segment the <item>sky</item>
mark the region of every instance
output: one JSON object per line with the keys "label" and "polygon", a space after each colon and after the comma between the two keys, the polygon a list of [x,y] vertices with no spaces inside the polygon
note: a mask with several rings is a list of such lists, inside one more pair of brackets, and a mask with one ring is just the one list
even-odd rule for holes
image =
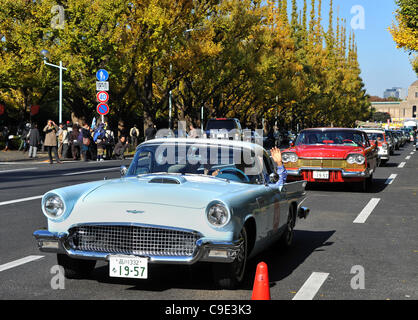
{"label": "sky", "polygon": [[[358,58],[361,70],[361,76],[368,94],[372,96],[378,96],[383,97],[383,92],[387,89],[394,87],[408,88],[418,77],[413,70],[409,59],[411,58],[408,53],[401,49],[397,49],[392,37],[388,29],[396,19],[394,13],[397,7],[394,0],[333,0],[334,16],[346,19],[347,23],[346,27],[348,32],[354,30],[358,51]],[[322,0],[322,14],[324,27],[327,28],[328,22],[329,4],[329,0]],[[299,10],[303,9],[303,0],[298,0]],[[310,1],[308,1],[308,15],[310,10]]]}

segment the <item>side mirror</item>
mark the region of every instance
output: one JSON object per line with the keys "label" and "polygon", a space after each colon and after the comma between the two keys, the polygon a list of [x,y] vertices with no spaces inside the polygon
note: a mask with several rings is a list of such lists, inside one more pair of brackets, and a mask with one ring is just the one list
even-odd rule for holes
{"label": "side mirror", "polygon": [[122,177],[126,175],[128,171],[129,170],[125,167],[127,166],[121,166],[120,169],[120,173]]}
{"label": "side mirror", "polygon": [[279,180],[279,175],[276,173],[272,173],[269,175],[269,179],[270,183],[277,183]]}

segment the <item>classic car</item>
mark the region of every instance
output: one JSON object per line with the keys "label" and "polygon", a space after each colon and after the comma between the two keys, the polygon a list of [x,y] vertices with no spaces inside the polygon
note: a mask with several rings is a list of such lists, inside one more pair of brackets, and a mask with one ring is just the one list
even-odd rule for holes
{"label": "classic car", "polygon": [[206,125],[205,132],[207,138],[216,139],[242,140],[243,135],[243,131],[239,120],[235,118],[212,118],[214,119],[209,119]]}
{"label": "classic car", "polygon": [[377,166],[378,156],[377,148],[375,144],[370,143],[366,133],[362,130],[345,128],[316,128],[302,130],[291,147],[283,151],[283,161],[288,173],[288,181],[293,181],[304,180],[310,182],[344,182],[357,183],[360,187],[364,191],[373,183],[373,174]]}
{"label": "classic car", "polygon": [[152,264],[181,264],[192,265],[199,261],[211,262],[213,279],[222,288],[234,288],[242,281],[248,260],[274,242],[280,243],[285,247],[290,246],[293,238],[293,229],[298,219],[307,217],[310,210],[300,205],[305,196],[305,182],[292,182],[279,186],[274,162],[263,147],[257,144],[242,141],[207,139],[167,138],[150,140],[139,145],[129,168],[121,167],[121,178],[97,181],[55,189],[48,192],[42,198],[41,206],[48,223],[48,230],[38,230],[34,232],[40,251],[57,253],[58,262],[64,269],[66,278],[75,278],[88,275],[94,268],[97,260],[109,261],[109,277],[148,278],[152,271]]}
{"label": "classic car", "polygon": [[390,149],[387,136],[384,130],[382,129],[373,129],[363,128],[365,129],[360,129],[364,131],[365,131],[371,143],[373,143],[377,144],[378,148],[378,164],[382,163],[386,163],[389,161],[390,157]]}
{"label": "classic car", "polygon": [[397,135],[393,130],[386,130],[385,132],[391,136],[393,141],[394,149],[395,150],[399,150],[401,146],[400,140],[398,136]]}

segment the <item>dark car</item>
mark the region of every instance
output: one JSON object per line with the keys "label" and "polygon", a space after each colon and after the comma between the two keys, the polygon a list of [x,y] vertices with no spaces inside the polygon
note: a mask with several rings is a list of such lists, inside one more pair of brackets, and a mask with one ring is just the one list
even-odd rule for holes
{"label": "dark car", "polygon": [[206,125],[205,132],[207,138],[217,139],[241,140],[243,135],[243,131],[239,120],[235,118],[212,118],[214,119],[209,119]]}

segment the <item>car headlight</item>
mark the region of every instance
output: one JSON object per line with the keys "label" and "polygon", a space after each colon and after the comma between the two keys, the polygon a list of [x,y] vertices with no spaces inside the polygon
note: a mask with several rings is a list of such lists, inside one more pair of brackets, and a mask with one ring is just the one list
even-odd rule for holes
{"label": "car headlight", "polygon": [[59,195],[51,193],[44,197],[42,201],[42,209],[45,215],[49,218],[53,220],[59,219],[64,214],[65,210],[65,205],[63,200]]}
{"label": "car headlight", "polygon": [[207,209],[207,219],[210,224],[216,227],[222,227],[226,225],[230,220],[230,213],[226,206],[219,202],[215,202],[211,204],[210,204]]}
{"label": "car headlight", "polygon": [[296,162],[298,161],[298,157],[296,153],[283,153],[282,156],[282,160],[284,163],[291,162]]}
{"label": "car headlight", "polygon": [[359,154],[352,154],[347,157],[347,162],[350,164],[360,164],[358,165],[364,164],[365,160],[365,157],[363,155]]}

